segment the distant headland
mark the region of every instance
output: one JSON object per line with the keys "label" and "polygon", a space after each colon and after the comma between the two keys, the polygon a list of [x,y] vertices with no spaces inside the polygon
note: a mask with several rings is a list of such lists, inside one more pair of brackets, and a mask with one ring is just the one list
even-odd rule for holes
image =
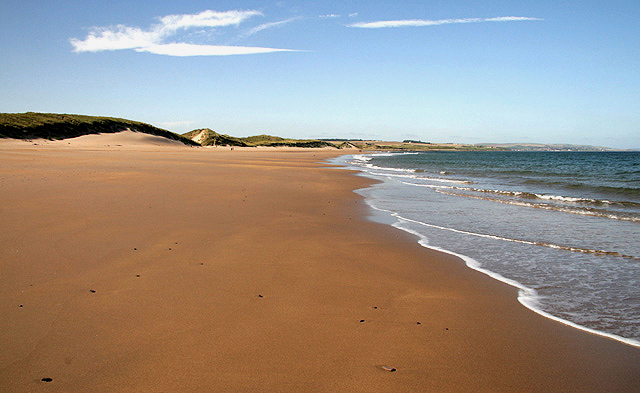
{"label": "distant headland", "polygon": [[472,144],[450,143],[434,143],[417,140],[390,141],[334,138],[316,139],[293,139],[263,134],[246,137],[236,137],[214,131],[208,128],[197,129],[183,134],[182,135],[141,122],[119,118],[83,115],[27,112],[28,113],[0,113],[0,138],[60,140],[93,134],[115,133],[125,131],[133,131],[162,137],[181,142],[189,146],[270,147],[324,148],[393,151],[437,151],[441,150],[470,151],[612,151],[616,149],[594,146],[562,144],[542,144],[490,143]]}

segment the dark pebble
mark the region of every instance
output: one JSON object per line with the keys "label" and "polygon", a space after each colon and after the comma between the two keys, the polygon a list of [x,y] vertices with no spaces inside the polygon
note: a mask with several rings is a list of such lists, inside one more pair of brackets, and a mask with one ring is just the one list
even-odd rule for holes
{"label": "dark pebble", "polygon": [[172,250],[170,247],[169,250]]}
{"label": "dark pebble", "polygon": [[416,322],[417,325],[421,325],[421,322]]}
{"label": "dark pebble", "polygon": [[92,292],[90,293],[96,293],[96,291],[92,289],[88,291]]}
{"label": "dark pebble", "polygon": [[365,320],[360,320],[360,324],[361,323],[365,322]]}
{"label": "dark pebble", "polygon": [[450,329],[448,327],[444,329],[448,331]]}
{"label": "dark pebble", "polygon": [[140,277],[139,273],[138,275],[137,273],[136,277]]}
{"label": "dark pebble", "polygon": [[46,378],[42,378],[41,381],[44,382],[52,382],[53,380],[52,378],[44,377]]}
{"label": "dark pebble", "polygon": [[23,308],[23,305],[21,304],[20,303],[19,308]]}
{"label": "dark pebble", "polygon": [[258,296],[259,298],[263,298],[263,295],[259,294]]}
{"label": "dark pebble", "polygon": [[136,248],[134,248],[134,251],[138,249]]}
{"label": "dark pebble", "polygon": [[373,309],[377,309],[379,307],[375,306],[374,305]]}

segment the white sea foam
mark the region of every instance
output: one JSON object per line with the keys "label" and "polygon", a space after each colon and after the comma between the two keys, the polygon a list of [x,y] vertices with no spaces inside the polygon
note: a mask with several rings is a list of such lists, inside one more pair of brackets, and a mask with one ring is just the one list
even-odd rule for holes
{"label": "white sea foam", "polygon": [[[402,225],[403,221],[450,231],[495,239],[511,241],[515,239],[510,239],[498,237],[491,235],[478,234],[429,224],[403,217],[392,211],[380,208],[373,205],[369,199],[365,199],[368,205],[375,210],[389,215],[397,220],[392,226],[396,228],[412,234],[419,238],[419,244],[426,248],[428,248],[455,256],[463,260],[468,267],[487,275],[497,280],[505,283],[518,289],[518,300],[522,305],[544,317],[561,323],[568,326],[597,335],[606,337],[626,344],[631,346],[640,348],[640,341],[633,339],[622,337],[615,334],[604,332],[589,328],[553,315],[541,309],[538,292],[534,289],[525,286],[517,281],[507,278],[500,274],[484,268],[479,262],[474,259],[464,255],[432,245],[430,245],[426,236]],[[536,244],[532,242],[520,241],[527,244]]]}
{"label": "white sea foam", "polygon": [[[443,191],[443,190],[436,188],[444,188],[442,187],[430,187],[436,189],[436,191],[447,195],[485,200],[495,202],[517,206],[534,208],[587,216],[593,216],[623,221],[640,222],[640,217],[630,216],[626,216],[610,212],[604,211],[582,209],[539,203],[524,202],[510,199],[502,199],[490,198],[474,195]],[[450,189],[474,191],[471,189],[467,189],[454,187],[450,187]],[[419,186],[425,186],[409,183],[403,183]]]}
{"label": "white sea foam", "polygon": [[383,170],[397,172],[415,172],[415,169],[399,168],[381,167],[371,164],[366,163],[368,164],[364,164],[364,166],[370,169]]}
{"label": "white sea foam", "polygon": [[355,160],[362,161],[367,162],[365,161],[369,161],[374,157],[370,155],[354,155],[351,157]]}
{"label": "white sea foam", "polygon": [[[491,239],[529,245],[540,246],[555,249],[582,253],[604,255],[617,256],[632,259],[640,259],[640,258],[619,253],[620,252],[593,249],[589,249],[567,246],[558,245],[550,243],[541,242],[518,239],[502,237],[502,236],[493,235],[478,233],[451,228],[430,224],[400,216],[399,214],[388,212],[394,217],[401,221],[410,222],[418,225],[462,234]],[[377,209],[383,211],[385,210]]]}
{"label": "white sea foam", "polygon": [[[435,178],[417,175],[413,174],[414,175],[406,175],[394,173],[374,172],[369,171],[368,173],[372,175],[379,176],[384,176],[394,178],[404,178],[417,179],[425,181],[430,181],[446,183],[465,183],[464,181],[460,181],[447,179]],[[437,185],[419,184],[402,182],[403,184],[414,185],[429,187],[443,187]]]}
{"label": "white sea foam", "polygon": [[368,172],[371,174],[377,176],[397,177],[398,178],[407,178],[416,179],[419,177],[416,175],[411,175],[395,174],[376,172]]}
{"label": "white sea foam", "polygon": [[[538,203],[519,200],[534,197],[542,200],[568,202],[595,203],[611,203],[608,201],[599,201],[592,199],[577,198],[547,195],[533,194],[524,192],[481,189],[469,187],[447,186],[408,182],[400,182],[403,184],[411,186],[429,188],[446,195],[484,200],[517,206],[549,210],[572,214],[605,218],[623,221],[640,222],[640,217],[623,215],[615,212],[590,208],[582,208],[573,204],[573,206],[554,204]],[[410,178],[425,180],[455,183],[466,183],[463,181],[422,177],[416,176],[411,176]],[[491,194],[516,197],[520,199],[506,199],[494,198],[478,195],[473,195],[473,193],[482,194]],[[374,175],[395,176],[388,174],[368,172]],[[454,190],[463,192],[465,193],[459,193],[444,190]]]}

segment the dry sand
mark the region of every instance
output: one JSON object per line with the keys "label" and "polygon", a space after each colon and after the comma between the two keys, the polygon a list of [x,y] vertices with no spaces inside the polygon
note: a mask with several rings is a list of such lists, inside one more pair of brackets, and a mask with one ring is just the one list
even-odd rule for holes
{"label": "dry sand", "polygon": [[459,259],[421,248],[409,234],[367,220],[365,204],[352,190],[366,186],[371,181],[317,162],[340,153],[330,151],[198,149],[151,141],[131,142],[141,135],[86,136],[61,142],[33,143],[0,140],[0,316],[0,392],[589,392],[640,391],[640,350],[544,319],[516,303],[516,290],[469,269]]}

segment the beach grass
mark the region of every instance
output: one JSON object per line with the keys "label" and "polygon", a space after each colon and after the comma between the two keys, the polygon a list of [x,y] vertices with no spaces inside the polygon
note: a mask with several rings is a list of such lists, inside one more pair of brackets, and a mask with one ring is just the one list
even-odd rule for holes
{"label": "beach grass", "polygon": [[163,137],[181,142],[185,144],[195,146],[199,145],[190,139],[166,130],[144,123],[120,118],[82,115],[26,112],[28,113],[0,113],[0,137],[4,138],[25,139],[34,139],[41,138],[51,140],[67,139],[89,134],[114,133],[129,130]]}

